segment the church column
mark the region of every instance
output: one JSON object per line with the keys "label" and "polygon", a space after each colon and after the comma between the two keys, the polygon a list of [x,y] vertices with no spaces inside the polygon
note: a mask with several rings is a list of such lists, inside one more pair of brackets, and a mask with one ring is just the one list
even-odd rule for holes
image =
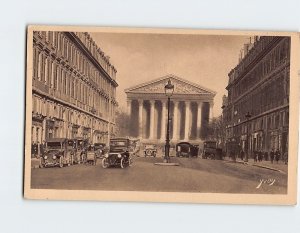
{"label": "church column", "polygon": [[197,138],[200,138],[201,134],[201,130],[202,114],[202,102],[199,102],[198,104],[197,119]]}
{"label": "church column", "polygon": [[209,119],[210,121],[213,117],[213,102],[209,102]]}
{"label": "church column", "polygon": [[187,141],[189,140],[190,130],[190,101],[186,101],[185,104],[185,125],[184,140]]}
{"label": "church column", "polygon": [[167,107],[167,103],[164,99],[162,102],[162,113],[161,117],[162,115],[161,130],[161,139],[162,141],[166,139],[166,121]]}
{"label": "church column", "polygon": [[154,129],[155,125],[154,124],[155,104],[155,100],[151,100],[149,101],[150,103],[150,134],[149,138],[152,139],[154,139]]}
{"label": "church column", "polygon": [[173,140],[178,140],[179,138],[178,123],[178,109],[179,101],[174,101],[174,109],[173,124]]}
{"label": "church column", "polygon": [[143,100],[138,99],[140,100],[138,100],[139,106],[139,117],[138,121],[139,125],[139,134],[138,132],[139,138],[143,138],[143,118],[142,120],[143,116]]}
{"label": "church column", "polygon": [[131,115],[132,101],[133,100],[127,99],[127,100],[127,112],[130,117]]}

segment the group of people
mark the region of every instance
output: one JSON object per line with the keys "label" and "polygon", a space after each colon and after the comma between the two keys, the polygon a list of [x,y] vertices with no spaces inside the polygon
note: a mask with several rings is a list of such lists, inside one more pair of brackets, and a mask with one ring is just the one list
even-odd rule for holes
{"label": "group of people", "polygon": [[[273,162],[279,163],[279,161],[281,157],[281,153],[278,148],[277,150],[272,149],[270,152],[260,150],[256,151],[253,151],[253,156],[254,162],[259,162],[264,161],[262,160],[269,161],[269,159],[271,163],[275,163]],[[287,151],[284,153],[282,158],[285,164],[287,164],[288,160],[288,155]],[[240,156],[241,160],[244,160],[245,156],[245,152],[242,150],[241,149]]]}
{"label": "group of people", "polygon": [[32,158],[38,158],[42,155],[43,155],[46,148],[46,143],[44,140],[42,143],[38,142],[33,142],[31,148],[31,152]]}

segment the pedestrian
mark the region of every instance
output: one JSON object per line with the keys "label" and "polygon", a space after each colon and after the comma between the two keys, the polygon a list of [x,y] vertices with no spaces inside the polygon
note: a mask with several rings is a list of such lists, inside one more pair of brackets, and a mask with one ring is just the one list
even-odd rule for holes
{"label": "pedestrian", "polygon": [[268,161],[269,157],[268,159],[269,155],[268,157],[268,152],[266,150],[264,153],[264,157],[265,161]]}
{"label": "pedestrian", "polygon": [[230,153],[230,156],[233,161],[236,161],[236,159],[233,149]]}
{"label": "pedestrian", "polygon": [[242,161],[244,158],[245,154],[243,150],[242,149],[240,155]]}
{"label": "pedestrian", "polygon": [[275,153],[275,158],[277,165],[279,161],[281,156],[280,151],[277,149]]}
{"label": "pedestrian", "polygon": [[283,157],[284,161],[284,164],[287,164],[288,162],[288,154],[287,149],[284,153]]}
{"label": "pedestrian", "polygon": [[258,161],[261,162],[263,157],[263,155],[261,149],[258,153]]}
{"label": "pedestrian", "polygon": [[254,151],[254,162],[257,162],[258,160],[258,152],[256,151]]}
{"label": "pedestrian", "polygon": [[274,150],[273,147],[270,153],[271,164],[272,162],[273,164],[275,153],[274,155]]}
{"label": "pedestrian", "polygon": [[43,141],[40,145],[40,156],[43,156],[46,148],[46,143],[43,139]]}
{"label": "pedestrian", "polygon": [[34,142],[33,141],[31,148],[31,150],[32,158],[36,157],[37,153],[36,143]]}

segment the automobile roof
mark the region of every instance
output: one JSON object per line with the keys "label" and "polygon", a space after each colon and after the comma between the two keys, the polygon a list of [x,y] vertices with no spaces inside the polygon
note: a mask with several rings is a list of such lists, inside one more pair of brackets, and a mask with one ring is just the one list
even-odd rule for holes
{"label": "automobile roof", "polygon": [[89,140],[82,137],[77,137],[74,139],[79,140],[87,140],[85,141]]}
{"label": "automobile roof", "polygon": [[52,139],[48,139],[47,142],[63,142],[67,140],[67,138],[50,138]]}
{"label": "automobile roof", "polygon": [[113,138],[109,140],[130,140],[128,138],[124,138],[120,137],[121,138]]}
{"label": "automobile roof", "polygon": [[181,142],[177,143],[177,145],[182,144],[188,144],[193,145],[191,143],[187,142]]}

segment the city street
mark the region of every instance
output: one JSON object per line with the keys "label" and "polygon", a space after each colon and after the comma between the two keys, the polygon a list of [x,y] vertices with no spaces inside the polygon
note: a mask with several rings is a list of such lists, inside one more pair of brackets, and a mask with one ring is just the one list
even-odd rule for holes
{"label": "city street", "polygon": [[124,169],[118,168],[102,168],[99,158],[96,166],[81,165],[77,165],[61,168],[54,168],[32,169],[31,187],[35,189],[58,189],[81,190],[108,190],[131,191],[160,191],[218,193],[235,193],[284,194],[287,190],[287,174],[264,168],[227,161],[211,160],[207,160],[199,158],[178,158],[172,157],[170,162],[177,162],[180,166],[163,166],[155,165],[156,162],[162,162],[162,158],[148,158],[138,157],[134,159],[133,166]]}

